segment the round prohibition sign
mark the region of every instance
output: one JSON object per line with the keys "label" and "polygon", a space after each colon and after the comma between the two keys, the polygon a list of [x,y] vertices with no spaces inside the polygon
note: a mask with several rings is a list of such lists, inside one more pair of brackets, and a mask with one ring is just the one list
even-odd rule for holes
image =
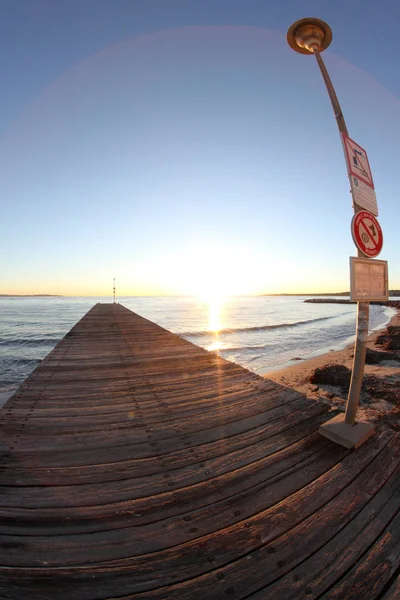
{"label": "round prohibition sign", "polygon": [[373,214],[367,211],[360,211],[353,216],[351,225],[351,229],[353,240],[358,249],[366,256],[371,258],[377,256],[381,252],[383,244],[383,236],[381,228],[377,220]]}

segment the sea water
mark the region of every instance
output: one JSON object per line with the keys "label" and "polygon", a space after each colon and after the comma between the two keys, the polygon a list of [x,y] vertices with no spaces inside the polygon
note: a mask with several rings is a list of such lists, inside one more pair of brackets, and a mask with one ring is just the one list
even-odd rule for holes
{"label": "sea water", "polygon": [[[356,305],[304,303],[305,297],[283,297],[259,296],[255,297],[234,297],[207,301],[189,297],[121,297],[116,300],[133,311],[192,342],[260,374],[289,365],[299,359],[305,359],[330,350],[342,348],[354,339],[356,319]],[[77,297],[0,297],[0,394],[4,398],[14,391],[82,316],[97,302],[112,302],[111,298]],[[372,305],[370,309],[370,331],[384,327],[396,311],[391,308]]]}

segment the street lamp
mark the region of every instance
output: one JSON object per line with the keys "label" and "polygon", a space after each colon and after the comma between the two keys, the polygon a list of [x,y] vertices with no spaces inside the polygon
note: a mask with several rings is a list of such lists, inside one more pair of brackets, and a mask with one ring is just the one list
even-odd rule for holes
{"label": "street lamp", "polygon": [[[356,415],[360,396],[366,353],[366,343],[368,335],[369,307],[369,302],[359,301],[357,305],[357,321],[354,357],[351,380],[345,414],[338,415],[320,427],[320,433],[326,437],[348,448],[358,447],[374,433],[375,427],[370,423],[356,421]],[[343,134],[348,137],[348,132],[341,108],[328,72],[320,53],[328,47],[332,39],[332,33],[329,25],[320,19],[312,18],[305,18],[295,22],[288,30],[287,39],[291,48],[300,54],[314,54],[326,86],[332,105],[339,131],[343,140]],[[352,185],[353,205],[355,215],[363,208],[358,203]],[[358,256],[364,256],[358,250]]]}

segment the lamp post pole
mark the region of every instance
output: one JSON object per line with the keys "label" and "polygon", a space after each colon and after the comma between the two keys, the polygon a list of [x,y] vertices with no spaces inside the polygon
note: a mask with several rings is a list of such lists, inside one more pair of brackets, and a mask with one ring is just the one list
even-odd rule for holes
{"label": "lamp post pole", "polygon": [[[320,430],[321,434],[346,447],[352,448],[360,445],[374,433],[375,428],[371,423],[356,422],[356,415],[359,403],[366,353],[366,345],[368,334],[369,310],[369,302],[357,302],[357,323],[353,367],[345,415],[339,415],[321,426]],[[331,80],[321,55],[322,51],[328,47],[332,39],[332,33],[328,24],[321,20],[313,18],[306,18],[296,22],[289,28],[287,36],[288,42],[292,49],[302,54],[314,54],[326,86],[331,102],[340,134],[348,135],[346,123]],[[357,205],[353,194],[353,201],[354,213],[360,212],[361,207]],[[358,251],[358,256],[364,255]]]}

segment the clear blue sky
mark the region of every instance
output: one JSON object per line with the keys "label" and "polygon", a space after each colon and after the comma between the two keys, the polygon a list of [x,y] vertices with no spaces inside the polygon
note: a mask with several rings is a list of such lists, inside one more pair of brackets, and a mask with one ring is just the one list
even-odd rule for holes
{"label": "clear blue sky", "polygon": [[311,15],[327,20],[333,31],[333,42],[323,55],[334,82],[351,137],[367,150],[376,187],[385,247],[379,257],[389,261],[390,288],[400,288],[399,243],[400,106],[399,41],[400,4],[396,1],[216,0],[1,0],[0,51],[2,86],[0,118],[1,276],[0,293],[50,293],[72,295],[109,295],[114,277],[120,294],[230,293],[262,293],[349,290],[348,256],[357,254],[350,233],[352,206],[342,149],[330,103],[314,58],[295,54],[286,44],[286,30],[294,20]]}

